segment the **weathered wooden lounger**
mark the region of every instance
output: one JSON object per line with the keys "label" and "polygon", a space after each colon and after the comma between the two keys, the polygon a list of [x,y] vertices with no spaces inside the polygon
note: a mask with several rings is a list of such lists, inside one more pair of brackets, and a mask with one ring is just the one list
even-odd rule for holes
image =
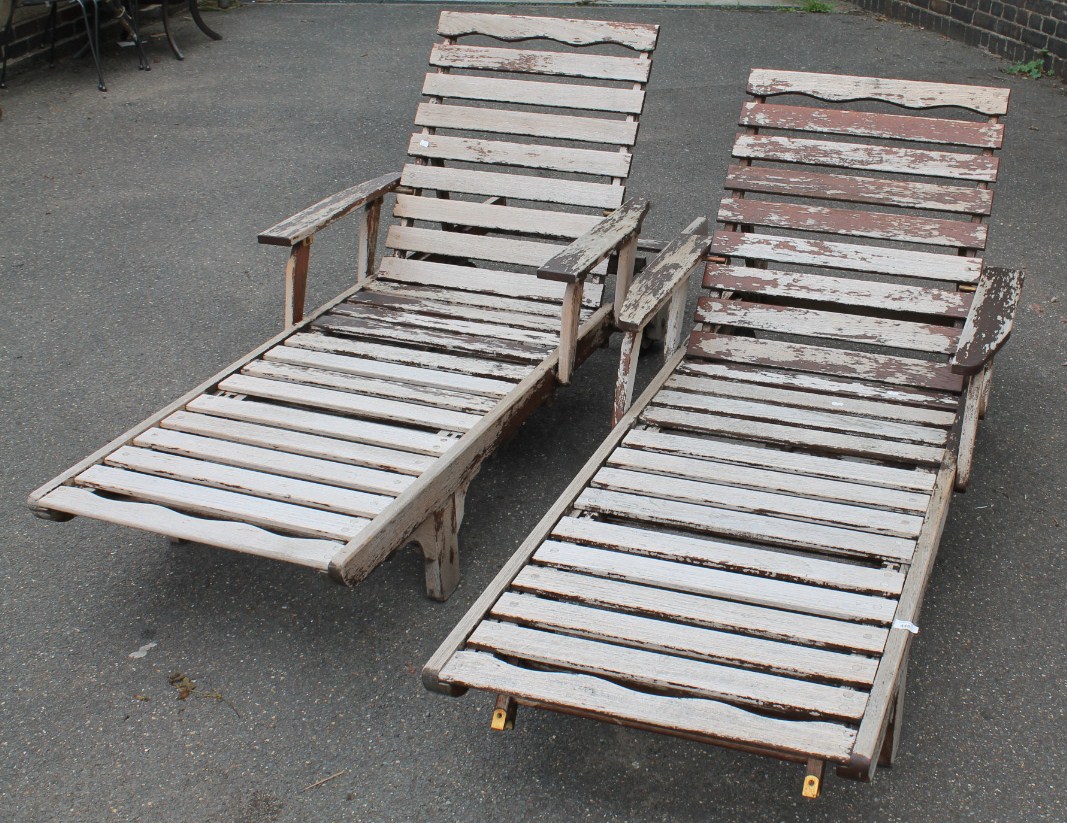
{"label": "weathered wooden lounger", "polygon": [[[726,228],[713,236],[681,235],[637,278],[619,315],[624,337],[613,432],[424,668],[426,687],[455,695],[472,688],[498,693],[493,726],[506,729],[520,703],[807,763],[804,794],[817,797],[825,763],[851,778],[870,779],[877,765],[891,763],[899,737],[908,653],[953,488],[967,485],[977,422],[987,398],[992,357],[1010,331],[1021,282],[1019,272],[983,268],[983,249],[1008,92],[1001,89],[774,71],[753,70],[743,113],[718,219]],[[666,364],[631,409],[632,363],[645,322],[664,305],[672,306]],[[711,248],[688,347],[676,351],[689,273]],[[860,101],[862,110],[833,107],[832,102]]]}
{"label": "weathered wooden lounger", "polygon": [[[408,152],[415,160],[403,169],[336,194],[260,234],[259,241],[291,248],[287,270],[284,331],[30,495],[34,512],[55,520],[80,515],[320,569],[347,583],[357,583],[404,542],[417,541],[425,556],[428,594],[444,600],[458,582],[457,536],[466,488],[486,455],[550,394],[556,382],[569,382],[574,366],[605,340],[632,275],[639,229],[648,204],[623,197],[659,27],[650,25],[444,11],[437,28],[444,41],[434,46]],[[316,232],[359,208],[363,208],[356,285],[303,319],[309,251]],[[390,253],[375,265],[375,244],[383,198],[395,192],[394,220],[385,239]],[[617,274],[617,301],[601,301],[608,266]],[[536,40],[536,51],[510,42]]]}

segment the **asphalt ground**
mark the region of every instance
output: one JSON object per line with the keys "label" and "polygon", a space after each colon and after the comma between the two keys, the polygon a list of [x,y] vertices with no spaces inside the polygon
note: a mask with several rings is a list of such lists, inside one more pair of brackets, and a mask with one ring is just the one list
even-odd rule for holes
{"label": "asphalt ground", "polygon": [[[472,488],[462,535],[463,582],[446,605],[423,598],[420,560],[410,548],[396,555],[356,589],[345,589],[310,571],[85,520],[59,524],[37,521],[22,505],[29,491],[273,334],[281,322],[281,251],[255,245],[255,232],[326,194],[401,166],[438,10],[426,5],[257,5],[208,18],[226,37],[210,43],[185,19],[176,26],[188,59],[178,64],[159,40],[152,44],[153,71],[140,74],[132,53],[107,53],[108,94],[98,93],[88,62],[33,68],[12,76],[0,125],[0,266],[3,282],[1,443],[0,819],[8,821],[97,820],[192,821],[1064,821],[1067,817],[1065,785],[1065,396],[1067,96],[1057,83],[1008,78],[1003,61],[935,35],[866,16],[620,8],[567,8],[567,15],[658,21],[663,27],[629,192],[655,198],[647,232],[663,237],[716,205],[749,67],[760,66],[1011,86],[1014,91],[987,261],[1030,270],[1015,336],[999,357],[990,411],[981,429],[972,489],[954,501],[911,659],[906,726],[898,765],[867,785],[831,778],[816,803],[800,798],[801,767],[560,715],[523,709],[511,734],[489,732],[490,697],[445,698],[422,689],[419,669],[607,432],[617,339],[487,463]],[[337,227],[315,244],[310,305],[339,292],[350,280],[354,231]],[[187,700],[170,680],[177,673],[196,683]]]}

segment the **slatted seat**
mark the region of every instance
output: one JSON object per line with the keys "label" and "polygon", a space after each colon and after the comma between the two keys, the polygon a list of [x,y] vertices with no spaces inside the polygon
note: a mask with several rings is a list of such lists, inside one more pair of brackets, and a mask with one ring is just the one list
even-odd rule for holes
{"label": "slatted seat", "polygon": [[[411,160],[400,173],[382,176],[329,197],[260,234],[260,242],[287,247],[285,331],[31,495],[34,511],[55,520],[81,515],[317,568],[349,584],[359,581],[399,546],[414,540],[424,552],[429,596],[444,600],[458,583],[457,537],[467,487],[484,457],[605,340],[632,275],[640,225],[648,203],[624,197],[658,29],[651,25],[444,11],[437,26],[444,40],[433,48],[408,150]],[[356,285],[305,318],[304,297],[311,244],[317,232],[357,209],[363,209]],[[375,258],[380,214],[386,194],[395,194],[394,219],[385,232],[386,256]],[[604,283],[609,266],[616,275],[615,297],[606,301]]]}
{"label": "slatted seat", "polygon": [[[989,388],[989,360],[1009,332],[1021,281],[1015,271],[984,269],[981,258],[1007,90],[755,70],[748,83],[755,101],[746,104],[718,219],[723,228],[709,237],[689,231],[670,243],[634,284],[618,318],[624,336],[612,433],[423,670],[426,687],[456,695],[473,688],[498,694],[493,727],[508,728],[521,703],[807,763],[804,794],[817,797],[825,763],[849,777],[867,778],[893,757],[899,732],[907,654],[953,488],[966,486],[977,420]],[[670,310],[663,368],[631,408],[634,368],[644,327],[664,306]],[[688,279],[694,268],[704,273],[687,344],[681,345]]]}

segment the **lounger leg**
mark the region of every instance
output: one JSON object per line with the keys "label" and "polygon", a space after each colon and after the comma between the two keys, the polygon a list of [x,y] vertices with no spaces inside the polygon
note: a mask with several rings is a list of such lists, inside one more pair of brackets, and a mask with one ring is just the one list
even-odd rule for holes
{"label": "lounger leg", "polygon": [[458,532],[462,523],[467,488],[466,484],[451,496],[446,505],[426,519],[414,533],[413,540],[419,545],[424,557],[427,596],[438,601],[446,601],[459,583]]}
{"label": "lounger leg", "polygon": [[802,791],[802,796],[811,799],[816,799],[819,797],[825,770],[825,761],[817,759],[809,759],[807,763],[807,773],[804,779]]}
{"label": "lounger leg", "polygon": [[313,238],[309,237],[292,247],[285,271],[284,322],[285,328],[289,328],[298,323],[303,319],[310,248]]}
{"label": "lounger leg", "polygon": [[883,767],[891,767],[896,759],[900,740],[903,721],[906,686],[907,660],[905,659],[903,663],[887,729],[879,757],[878,766]]}
{"label": "lounger leg", "polygon": [[955,487],[957,491],[965,491],[969,484],[973,461],[973,455],[980,413],[980,408],[989,366],[988,365],[973,377],[968,385],[964,405],[964,414],[960,430]]}
{"label": "lounger leg", "polygon": [[636,261],[638,238],[636,235],[619,250],[616,265],[616,282],[613,304],[614,317],[618,317],[633,279]]}
{"label": "lounger leg", "polygon": [[631,405],[636,373],[636,369],[642,338],[642,332],[639,328],[637,331],[625,333],[622,340],[612,419],[613,428],[625,414]]}
{"label": "lounger leg", "polygon": [[985,418],[988,402],[991,390],[991,385],[993,364],[991,361],[983,370],[984,377],[979,404],[978,415],[981,420]]}
{"label": "lounger leg", "polygon": [[382,200],[376,198],[365,207],[360,227],[357,256],[356,283],[364,283],[370,275],[375,262],[376,248]]}
{"label": "lounger leg", "polygon": [[563,305],[558,362],[558,379],[561,384],[569,384],[574,369],[578,332],[583,291],[583,282],[580,280],[567,284]]}
{"label": "lounger leg", "polygon": [[511,696],[499,694],[496,699],[491,722],[491,728],[496,731],[505,731],[513,729],[515,722],[518,704]]}

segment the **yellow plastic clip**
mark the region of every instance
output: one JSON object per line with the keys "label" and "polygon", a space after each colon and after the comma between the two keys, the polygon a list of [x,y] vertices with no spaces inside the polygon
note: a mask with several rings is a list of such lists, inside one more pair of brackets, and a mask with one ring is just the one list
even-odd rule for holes
{"label": "yellow plastic clip", "polygon": [[491,723],[491,729],[498,731],[504,731],[512,729],[514,724],[508,717],[508,712],[504,709],[498,708],[494,710]]}
{"label": "yellow plastic clip", "polygon": [[804,780],[802,792],[803,797],[813,799],[817,799],[820,793],[821,783],[820,779],[814,775],[807,775]]}

